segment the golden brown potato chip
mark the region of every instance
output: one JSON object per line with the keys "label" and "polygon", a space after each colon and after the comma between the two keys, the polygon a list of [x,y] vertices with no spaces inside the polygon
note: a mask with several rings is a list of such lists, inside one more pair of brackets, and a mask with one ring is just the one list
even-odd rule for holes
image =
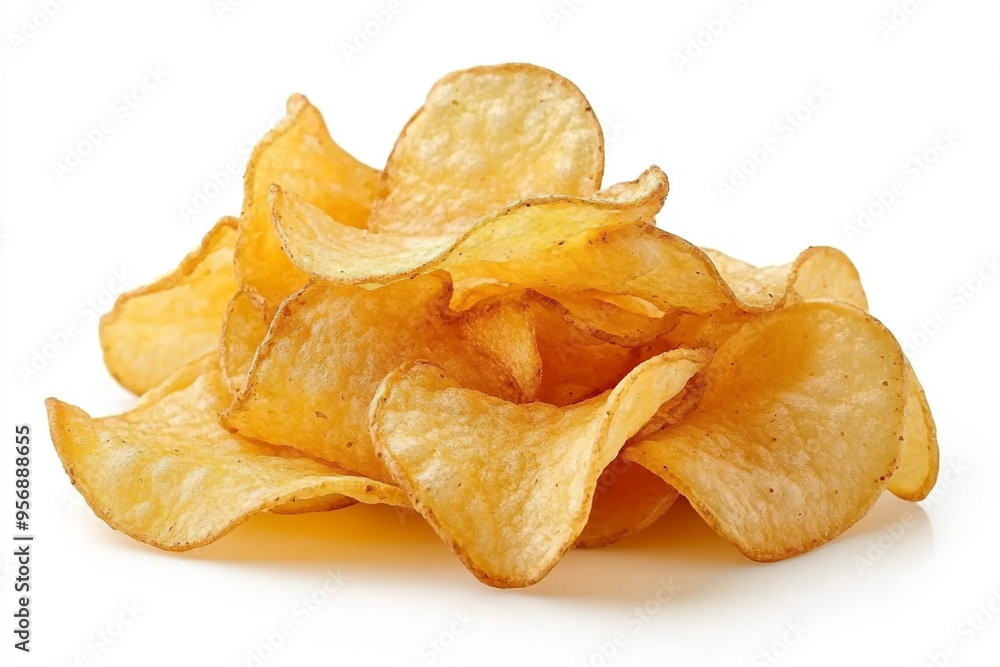
{"label": "golden brown potato chip", "polygon": [[[447,311],[452,288],[446,274],[434,273],[370,290],[357,286],[314,281],[282,305],[257,353],[244,386],[221,417],[223,425],[244,437],[291,446],[350,470],[380,480],[389,480],[370,443],[368,407],[382,378],[402,363],[426,358],[444,366],[464,384],[507,399],[520,400],[534,392],[538,370],[524,371],[523,359],[531,357],[531,351],[519,355],[509,367],[497,361],[516,340],[532,346],[530,320],[490,314],[491,321],[505,325],[507,332],[496,332],[497,339],[508,341],[495,348],[474,344],[485,339],[471,320],[474,310],[456,317]],[[526,379],[527,387],[519,386],[510,369],[514,366]]]}
{"label": "golden brown potato chip", "polygon": [[588,521],[574,546],[580,548],[596,548],[610,545],[647,527],[666,512],[678,497],[678,492],[659,477],[637,464],[626,460],[620,455],[603,470],[598,480]]}
{"label": "golden brown potato chip", "polygon": [[705,247],[700,248],[709,258],[717,268],[722,275],[727,275],[755,270],[757,267],[745,261],[735,258],[717,250]]}
{"label": "golden brown potato chip", "polygon": [[763,561],[777,560],[808,551],[834,538],[864,516],[886,486],[898,462],[906,396],[903,356],[895,339],[882,325],[859,309],[838,303],[806,302],[756,317],[723,344],[706,370],[708,388],[696,410],[679,423],[637,441],[624,452],[627,459],[639,463],[679,490],[717,531],[750,558]]}
{"label": "golden brown potato chip", "polygon": [[302,198],[277,186],[271,192],[274,221],[283,248],[294,263],[305,272],[329,280],[348,283],[387,282],[440,268],[451,271],[463,265],[474,265],[487,274],[487,267],[514,260],[530,261],[540,250],[559,245],[589,229],[618,226],[651,219],[662,207],[667,191],[666,177],[658,168],[652,167],[613,200],[552,196],[527,199],[492,213],[460,232],[433,236],[421,236],[389,231],[378,233],[345,225]]}
{"label": "golden brown potato chip", "polygon": [[939,470],[939,451],[935,423],[923,389],[910,363],[906,361],[905,367],[908,389],[905,412],[906,418],[904,431],[900,465],[889,482],[889,491],[901,499],[919,502],[928,496],[936,483]]}
{"label": "golden brown potato chip", "polygon": [[354,501],[408,505],[404,495],[394,486],[347,474],[337,468],[295,454],[292,450],[255,444],[229,434],[218,423],[217,414],[231,399],[222,381],[216,355],[210,354],[185,366],[130,412],[117,416],[95,419],[79,408],[51,398],[46,401],[53,441],[69,477],[96,514],[113,528],[150,545],[169,550],[188,550],[214,541],[253,515],[267,510],[300,511],[311,503],[314,508],[328,509]]}
{"label": "golden brown potato chip", "polygon": [[110,373],[122,386],[136,394],[141,394],[159,384],[186,363],[202,356],[217,347],[223,313],[236,288],[232,262],[236,235],[236,219],[226,217],[220,220],[204,238],[200,246],[189,254],[173,272],[147,286],[122,294],[117,300],[112,310],[101,318],[99,332],[105,363]]}
{"label": "golden brown potato chip", "polygon": [[[936,483],[939,463],[939,453],[935,423],[923,389],[908,359],[904,359],[907,382],[907,399],[905,413],[905,425],[900,463],[889,484],[888,491],[905,500],[918,501],[927,497]],[[849,303],[868,311],[868,302],[856,268],[846,255],[833,248],[817,247],[804,251],[809,260],[802,262],[792,289],[799,299],[832,299]]]}
{"label": "golden brown potato chip", "polygon": [[226,385],[232,394],[237,394],[242,386],[255,354],[267,331],[269,323],[243,291],[239,291],[231,299],[224,316],[219,350],[221,371]]}
{"label": "golden brown potato chip", "polygon": [[527,586],[541,579],[577,539],[586,524],[599,475],[615,457],[623,444],[708,361],[709,353],[698,350],[677,350],[650,360],[635,369],[615,389],[592,400],[561,408],[542,403],[516,404],[462,387],[441,368],[425,362],[399,369],[386,377],[372,403],[372,439],[394,479],[405,489],[412,503],[482,582],[499,587]]}
{"label": "golden brown potato chip", "polygon": [[[455,307],[460,308],[478,300],[479,295],[464,292],[477,290],[477,279],[487,274],[493,283],[506,285],[509,292],[528,288],[546,292],[594,292],[638,298],[667,313],[679,311],[708,314],[728,307],[743,312],[765,312],[780,307],[788,298],[800,272],[808,268],[814,260],[814,249],[806,250],[791,264],[723,275],[702,250],[680,238],[650,225],[642,223],[595,229],[578,235],[561,243],[534,246],[523,258],[508,257],[490,262],[460,261],[446,263],[456,283]],[[488,292],[494,296],[503,291],[492,284]]]}
{"label": "golden brown potato chip", "polygon": [[263,313],[271,316],[281,301],[305,284],[307,276],[293,265],[282,251],[272,223],[268,192],[272,184],[277,184],[337,219],[340,224],[358,228],[365,228],[380,172],[357,161],[332,140],[320,112],[302,95],[293,95],[288,99],[286,116],[258,144],[250,157],[244,180],[244,199],[235,258],[237,276],[240,286]]}
{"label": "golden brown potato chip", "polygon": [[596,297],[577,293],[553,292],[546,294],[529,289],[529,295],[534,298],[544,307],[559,314],[568,324],[598,339],[624,347],[637,347],[648,344],[672,329],[679,320],[679,315],[654,317],[629,311],[615,304]]}
{"label": "golden brown potato chip", "polygon": [[525,63],[474,68],[452,73],[435,84],[422,107],[405,127],[393,150],[379,182],[379,197],[371,211],[371,230],[423,235],[462,233],[479,218],[519,200],[538,195],[591,196],[600,188],[604,166],[603,132],[588,101],[574,84],[550,70]]}
{"label": "golden brown potato chip", "polygon": [[639,362],[639,350],[623,347],[597,338],[567,323],[561,314],[536,302],[532,304],[538,351],[542,365],[542,375],[536,398],[540,401],[558,406],[564,406],[594,397],[616,386]]}

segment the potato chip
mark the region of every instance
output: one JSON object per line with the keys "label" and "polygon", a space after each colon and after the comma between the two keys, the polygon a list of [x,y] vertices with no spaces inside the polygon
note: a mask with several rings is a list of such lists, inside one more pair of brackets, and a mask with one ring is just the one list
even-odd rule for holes
{"label": "potato chip", "polygon": [[625,460],[621,454],[603,470],[598,480],[588,521],[574,546],[578,548],[596,548],[610,545],[647,527],[668,510],[680,495],[677,491],[659,477],[638,464]]}
{"label": "potato chip", "polygon": [[389,231],[378,233],[345,225],[295,194],[276,186],[271,193],[274,221],[282,246],[294,263],[305,272],[324,279],[348,283],[387,282],[440,268],[450,271],[466,263],[481,267],[516,260],[528,261],[541,250],[564,243],[571,237],[591,229],[609,227],[650,220],[662,207],[667,191],[667,181],[662,171],[654,166],[622,191],[620,198],[612,200],[557,196],[527,199],[492,213],[461,232],[431,236],[421,236]]}
{"label": "potato chip", "polygon": [[925,393],[910,363],[906,361],[905,367],[908,389],[905,413],[906,418],[904,431],[900,465],[889,482],[889,491],[901,499],[913,501],[924,500],[930,493],[936,483],[939,470],[939,452],[936,427]]}
{"label": "potato chip", "polygon": [[372,439],[394,479],[405,489],[413,505],[462,559],[467,568],[484,583],[499,587],[527,586],[541,579],[577,539],[587,522],[599,474],[615,458],[624,442],[641,428],[661,404],[673,397],[709,359],[709,352],[697,350],[676,350],[650,360],[633,370],[615,389],[592,400],[562,408],[540,403],[519,405],[463,387],[438,366],[424,362],[397,370],[385,378],[372,404]]}
{"label": "potato chip", "polygon": [[268,193],[271,184],[277,184],[336,218],[339,223],[350,227],[365,228],[380,172],[357,161],[332,140],[320,113],[303,95],[293,95],[288,99],[286,116],[258,144],[250,157],[244,180],[244,199],[235,258],[236,274],[241,287],[263,314],[272,315],[280,302],[305,284],[307,276],[292,264],[282,250],[272,224]]}
{"label": "potato chip", "polygon": [[706,370],[708,388],[696,410],[679,423],[637,441],[625,451],[626,459],[639,463],[679,490],[716,531],[755,561],[778,560],[808,551],[839,535],[866,514],[885,487],[898,462],[906,394],[903,357],[897,342],[882,325],[859,309],[838,303],[808,302],[758,316],[723,344]]}
{"label": "potato chip", "polygon": [[[523,359],[532,356],[527,350],[507,367],[498,361],[504,348],[486,348],[482,334],[474,331],[473,314],[452,317],[447,308],[452,290],[446,274],[435,273],[369,290],[359,286],[313,282],[282,305],[261,345],[243,387],[221,418],[224,425],[243,437],[291,446],[363,475],[385,481],[389,480],[371,445],[367,409],[383,376],[404,362],[425,359],[442,364],[465,385],[515,401],[534,393],[539,370],[524,371]],[[495,322],[506,324],[505,332],[495,332],[508,348],[517,339],[533,346],[531,323],[525,318],[492,316]],[[528,387],[519,386],[511,371],[515,367],[527,377]]]}
{"label": "potato chip", "polygon": [[544,307],[560,315],[568,324],[598,339],[624,347],[637,347],[648,344],[672,329],[679,321],[679,315],[653,317],[649,315],[631,312],[615,304],[592,295],[562,292],[550,292],[546,294],[529,289],[529,295]]}
{"label": "potato chip", "polygon": [[[919,501],[927,497],[937,481],[939,457],[935,423],[923,389],[909,360],[904,358],[907,383],[907,399],[905,413],[905,424],[900,464],[889,484],[889,491],[904,500]],[[809,249],[802,254],[809,259],[801,263],[793,288],[796,297],[802,299],[835,299],[868,310],[868,302],[856,267],[841,251],[831,248],[818,247]]]}
{"label": "potato chip", "polygon": [[254,444],[229,434],[218,424],[217,414],[231,399],[220,375],[217,358],[213,353],[182,368],[155,391],[155,395],[131,411],[118,416],[94,419],[77,407],[50,398],[46,401],[53,441],[68,475],[95,513],[111,527],[147,544],[169,550],[187,550],[213,542],[253,515],[268,510],[298,511],[311,502],[314,508],[328,509],[356,500],[367,503],[387,503],[406,507],[407,502],[400,489],[362,477],[349,475],[331,466],[295,454],[291,449]]}
{"label": "potato chip", "polygon": [[550,70],[527,64],[509,64],[458,71],[443,78],[432,88],[424,104],[405,127],[390,156],[379,183],[379,197],[372,209],[370,228],[375,231],[423,235],[460,234],[480,218],[517,201],[537,195],[563,195],[589,197],[600,188],[604,166],[604,143],[602,130],[588,101],[574,84]]}
{"label": "potato chip", "polygon": [[200,246],[189,254],[174,271],[149,285],[123,294],[118,298],[112,310],[101,318],[99,330],[105,364],[111,374],[122,386],[136,394],[143,393],[159,384],[182,366],[216,348],[224,310],[236,287],[232,264],[236,233],[236,219],[223,217],[204,238]]}
{"label": "potato chip", "polygon": [[237,394],[242,386],[255,354],[267,332],[269,322],[257,309],[251,300],[243,291],[239,291],[232,299],[227,307],[223,321],[221,339],[219,344],[220,366],[224,381],[232,394]]}
{"label": "potato chip", "polygon": [[533,306],[537,346],[542,366],[541,382],[537,394],[537,400],[559,406],[569,405],[598,395],[616,386],[639,362],[639,350],[624,347],[599,339],[566,322],[562,314],[536,302]]}

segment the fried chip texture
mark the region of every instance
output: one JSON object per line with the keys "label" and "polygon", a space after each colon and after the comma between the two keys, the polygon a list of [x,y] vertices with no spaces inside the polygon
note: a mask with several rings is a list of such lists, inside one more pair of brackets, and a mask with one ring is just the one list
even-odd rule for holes
{"label": "fried chip texture", "polygon": [[676,350],[652,359],[637,367],[613,390],[592,400],[561,408],[542,403],[516,404],[462,387],[441,368],[425,362],[399,369],[386,377],[372,403],[372,439],[393,477],[406,491],[412,503],[478,579],[497,588],[527,586],[540,580],[577,539],[587,523],[598,477],[628,439],[709,360],[707,350]]}
{"label": "fried chip texture", "polygon": [[202,356],[217,347],[223,313],[236,288],[232,262],[236,235],[236,219],[223,217],[206,236],[198,248],[192,251],[173,272],[147,286],[122,294],[117,300],[112,310],[101,318],[99,331],[105,364],[111,374],[122,386],[136,394],[141,394],[159,384],[186,363]]}
{"label": "fried chip texture", "polygon": [[362,477],[348,475],[334,467],[296,455],[291,450],[254,444],[229,434],[218,423],[217,414],[230,400],[218,369],[216,355],[212,354],[186,365],[131,411],[118,416],[95,419],[79,408],[51,398],[46,401],[53,442],[71,480],[100,519],[133,538],[159,548],[182,551],[212,542],[255,514],[269,510],[300,511],[302,504],[313,503],[314,508],[329,509],[355,501],[408,505],[400,489]]}
{"label": "fried chip texture", "polygon": [[602,473],[598,481],[588,522],[574,545],[579,548],[596,548],[610,545],[647,527],[668,510],[680,495],[677,491],[659,477],[638,464],[628,461],[620,454]]}
{"label": "fried chip texture", "polygon": [[908,360],[905,366],[908,388],[905,412],[906,416],[900,465],[890,481],[889,491],[901,499],[912,501],[920,501],[928,496],[936,483],[939,470],[939,451],[936,426],[924,390]]}
{"label": "fried chip texture", "polygon": [[451,271],[460,266],[478,266],[480,272],[498,263],[520,260],[529,262],[541,251],[592,229],[624,225],[638,221],[649,221],[661,208],[667,193],[667,180],[662,171],[653,167],[627,186],[615,200],[559,196],[551,196],[526,199],[483,217],[460,232],[426,236],[388,231],[379,233],[347,226],[296,194],[277,186],[271,192],[274,221],[283,249],[301,270],[317,277],[344,283],[383,283],[441,268]]}
{"label": "fried chip texture", "polygon": [[320,112],[303,95],[293,95],[288,99],[286,116],[258,144],[250,157],[244,180],[244,202],[239,224],[239,236],[235,256],[236,273],[240,287],[263,313],[271,315],[281,301],[306,284],[307,276],[293,265],[284,253],[272,224],[268,193],[271,184],[277,184],[335,218],[341,225],[362,228],[366,225],[371,205],[374,199],[379,172],[355,159],[332,140]]}
{"label": "fried chip texture", "polygon": [[434,236],[461,232],[481,217],[523,199],[541,194],[588,197],[599,190],[604,168],[604,135],[589,102],[573,83],[549,70],[526,63],[472,68],[447,75],[432,88],[424,104],[405,127],[390,156],[379,183],[379,196],[372,210],[370,228],[375,231]]}
{"label": "fried chip texture", "polygon": [[378,386],[386,374],[403,363],[423,359],[441,364],[465,385],[515,401],[534,391],[539,369],[524,371],[524,358],[531,358],[531,350],[523,352],[513,364],[528,380],[529,386],[520,388],[510,369],[497,360],[507,354],[501,347],[519,340],[533,346],[529,320],[488,313],[495,323],[504,324],[506,332],[496,331],[498,346],[485,346],[475,323],[470,321],[473,315],[451,316],[447,308],[452,290],[446,274],[434,273],[371,290],[358,286],[314,281],[282,305],[257,353],[245,383],[221,418],[224,425],[243,437],[291,446],[350,470],[383,481],[389,480],[371,445],[367,410]]}
{"label": "fried chip texture", "polygon": [[865,515],[886,486],[898,462],[906,394],[903,357],[897,342],[881,324],[859,309],[843,304],[810,301],[756,317],[723,344],[706,370],[708,388],[696,410],[679,423],[638,440],[625,451],[625,458],[647,467],[681,492],[713,528],[751,559],[770,562],[806,552],[836,537]]}
{"label": "fried chip texture", "polygon": [[223,321],[221,339],[219,345],[219,355],[221,371],[226,385],[232,394],[236,394],[241,388],[254,356],[268,329],[269,322],[254,305],[252,301],[242,290],[233,296],[227,307]]}

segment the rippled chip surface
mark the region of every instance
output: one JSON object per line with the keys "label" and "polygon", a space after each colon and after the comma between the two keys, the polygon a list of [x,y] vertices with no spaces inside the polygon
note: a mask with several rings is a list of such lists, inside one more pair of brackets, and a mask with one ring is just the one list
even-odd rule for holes
{"label": "rippled chip surface", "polygon": [[213,354],[189,364],[144,397],[132,411],[117,416],[93,419],[80,408],[49,398],[47,404],[53,442],[71,480],[98,517],[129,536],[162,549],[185,550],[211,543],[256,513],[267,511],[297,511],[310,502],[314,509],[332,509],[357,501],[405,506],[407,502],[400,489],[362,477],[349,475],[338,469],[295,454],[292,450],[255,444],[229,434],[217,423],[218,412],[230,401],[217,365],[217,357]]}
{"label": "rippled chip surface", "polygon": [[106,366],[111,374],[120,384],[134,393],[141,394],[159,384],[186,363],[216,349],[224,311],[236,288],[233,266],[233,255],[236,238],[236,219],[223,217],[204,238],[200,246],[189,254],[173,272],[149,285],[121,295],[112,310],[101,318],[99,333]]}

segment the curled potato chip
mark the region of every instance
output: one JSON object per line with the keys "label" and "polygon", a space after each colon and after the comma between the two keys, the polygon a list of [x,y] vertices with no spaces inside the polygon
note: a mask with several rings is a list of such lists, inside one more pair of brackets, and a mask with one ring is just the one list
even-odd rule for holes
{"label": "curled potato chip", "polygon": [[370,229],[424,235],[459,233],[483,216],[525,198],[541,194],[553,194],[588,197],[599,189],[604,169],[604,144],[602,130],[587,99],[573,83],[549,70],[525,63],[474,68],[452,73],[435,84],[422,107],[407,124],[396,143],[379,182],[379,197],[372,209]]}
{"label": "curled potato chip", "polygon": [[[900,464],[890,481],[889,491],[904,500],[917,501],[925,499],[936,483],[939,463],[939,451],[934,420],[923,389],[909,360],[904,358],[904,368],[907,381],[907,398],[905,412],[905,424]],[[809,260],[802,262],[792,289],[798,299],[831,299],[841,301],[868,310],[868,303],[857,269],[845,254],[833,248],[817,247],[804,251]]]}
{"label": "curled potato chip", "polygon": [[191,252],[173,272],[147,286],[122,294],[117,300],[112,310],[101,318],[99,332],[105,363],[110,373],[122,386],[136,394],[141,394],[156,386],[185,364],[216,348],[224,310],[236,287],[232,264],[236,233],[236,219],[226,217],[220,220],[204,238],[199,247]]}
{"label": "curled potato chip", "polygon": [[603,470],[597,482],[588,522],[573,546],[580,548],[596,548],[610,545],[647,527],[668,510],[679,496],[677,491],[659,477],[638,464],[625,460],[621,454]]}
{"label": "curled potato chip", "polygon": [[344,473],[333,466],[300,456],[288,449],[255,444],[229,434],[218,424],[217,415],[230,399],[219,372],[217,356],[210,354],[183,367],[129,413],[95,420],[79,408],[51,398],[46,401],[53,441],[69,477],[96,514],[113,528],[149,545],[168,550],[188,550],[214,541],[250,517],[264,511],[299,511],[305,508],[328,509],[356,501],[407,506],[406,499],[397,487]]}
{"label": "curled potato chip", "polygon": [[528,261],[540,251],[564,243],[571,237],[591,229],[617,226],[651,219],[661,208],[667,193],[667,180],[660,168],[652,167],[622,190],[617,199],[600,199],[563,196],[550,196],[527,199],[487,215],[460,232],[433,236],[418,236],[397,232],[374,232],[345,225],[306,200],[280,187],[271,190],[274,223],[283,248],[294,263],[305,272],[327,280],[349,283],[387,282],[440,268],[450,271],[467,264],[482,267],[515,260]]}
{"label": "curled potato chip", "polygon": [[232,394],[236,394],[242,386],[255,354],[268,329],[268,321],[255,306],[250,298],[241,290],[234,295],[227,307],[223,321],[221,339],[219,344],[220,366],[224,381]]}
{"label": "curled potato chip", "polygon": [[623,347],[600,339],[566,322],[561,313],[535,302],[533,306],[538,351],[542,366],[541,382],[537,394],[537,400],[559,406],[569,405],[598,395],[612,388],[639,363],[639,350]]}
{"label": "curled potato chip", "polygon": [[599,475],[614,458],[625,441],[642,427],[661,405],[683,389],[689,378],[708,362],[709,352],[700,350],[677,350],[654,358],[635,368],[615,389],[591,400],[562,408],[540,403],[516,404],[462,387],[440,367],[425,362],[402,368],[385,377],[371,406],[371,431],[375,446],[395,480],[404,488],[413,504],[479,580],[496,587],[524,587],[540,580],[576,540],[586,525]]}
{"label": "curled potato chip", "polygon": [[913,501],[923,500],[928,496],[936,483],[939,470],[939,452],[936,427],[925,393],[910,363],[906,361],[905,367],[908,389],[905,413],[906,417],[900,465],[889,482],[889,491],[901,499]]}
{"label": "curled potato chip", "polygon": [[697,408],[683,421],[638,440],[625,451],[625,457],[646,467],[675,487],[720,534],[753,560],[772,561],[806,552],[834,538],[864,516],[886,486],[898,462],[906,396],[903,356],[895,339],[881,324],[859,309],[839,303],[807,302],[755,317],[722,345],[706,370],[708,388]]}
{"label": "curled potato chip", "polygon": [[648,344],[674,327],[679,320],[678,316],[656,317],[627,310],[618,305],[596,297],[577,293],[552,292],[545,294],[530,289],[528,293],[544,307],[559,314],[571,325],[598,339],[624,347],[637,347]]}
{"label": "curled potato chip", "polygon": [[365,227],[375,192],[379,172],[355,159],[332,140],[320,112],[303,95],[293,95],[288,99],[286,116],[264,137],[251,154],[244,179],[244,202],[239,224],[239,236],[235,256],[236,273],[240,286],[263,313],[272,314],[280,302],[305,284],[307,276],[292,264],[282,250],[272,224],[268,193],[271,184],[277,184],[336,218],[343,225],[360,228]]}
{"label": "curled potato chip", "polygon": [[[379,480],[389,480],[374,451],[369,434],[368,407],[383,376],[404,362],[425,359],[442,364],[464,384],[507,399],[520,400],[536,391],[538,368],[525,370],[531,351],[511,352],[516,340],[533,346],[531,323],[524,312],[499,316],[492,308],[485,314],[492,324],[505,326],[488,338],[474,321],[475,311],[452,317],[447,307],[452,289],[445,273],[434,273],[370,290],[357,286],[314,281],[282,305],[257,353],[243,387],[220,417],[225,426],[244,437],[291,446],[350,470]],[[515,369],[529,386],[520,386],[511,369]],[[508,355],[517,357],[508,366],[500,361]],[[495,348],[486,344],[496,340]]]}

